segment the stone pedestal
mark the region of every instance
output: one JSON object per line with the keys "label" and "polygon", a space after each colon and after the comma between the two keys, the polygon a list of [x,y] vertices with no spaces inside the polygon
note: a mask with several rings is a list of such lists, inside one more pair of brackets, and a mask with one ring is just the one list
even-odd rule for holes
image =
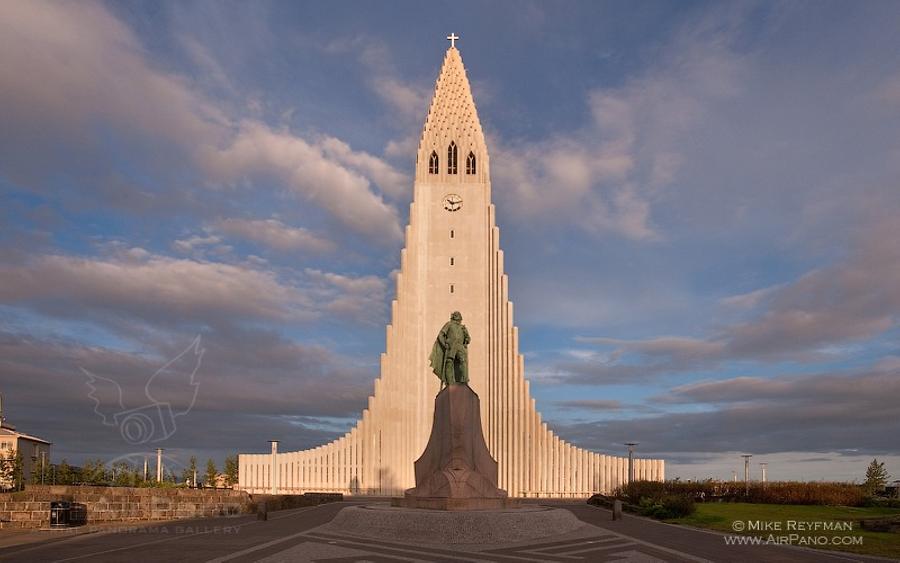
{"label": "stone pedestal", "polygon": [[498,488],[498,464],[492,457],[484,440],[480,416],[480,402],[478,396],[465,384],[448,386],[438,394],[435,400],[434,421],[429,441],[423,454],[415,463],[416,487],[407,490],[403,499],[394,499],[392,504],[396,506],[444,510],[492,510],[516,507],[518,503],[508,498],[506,491]]}

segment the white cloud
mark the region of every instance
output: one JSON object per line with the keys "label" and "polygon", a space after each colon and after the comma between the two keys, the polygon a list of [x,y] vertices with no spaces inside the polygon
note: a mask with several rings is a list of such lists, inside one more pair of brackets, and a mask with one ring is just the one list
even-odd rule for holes
{"label": "white cloud", "polygon": [[0,290],[0,299],[9,304],[30,303],[36,308],[53,310],[62,302],[68,303],[68,315],[90,310],[150,318],[189,319],[210,322],[227,317],[265,319],[280,321],[312,319],[315,315],[313,304],[299,289],[280,283],[273,273],[230,264],[170,258],[158,255],[147,255],[143,260],[114,258],[81,258],[57,255],[39,256],[26,264],[0,267],[5,282]]}
{"label": "white cloud", "polygon": [[579,130],[538,142],[494,140],[492,167],[502,205],[528,220],[568,224],[572,222],[593,233],[613,233],[632,240],[656,240],[663,236],[652,221],[652,205],[661,190],[675,181],[683,162],[681,146],[702,123],[709,105],[722,98],[734,95],[742,78],[742,61],[730,50],[728,33],[723,31],[709,34],[686,33],[677,37],[666,56],[640,74],[633,76],[620,87],[595,90],[588,95],[587,102],[593,121]]}
{"label": "white cloud", "polygon": [[413,159],[418,149],[419,136],[415,135],[410,135],[404,138],[395,140],[390,140],[385,147],[384,151],[385,157],[394,158]]}
{"label": "white cloud", "polygon": [[384,193],[394,198],[407,196],[411,193],[412,181],[408,176],[399,172],[384,161],[367,153],[359,151],[353,151],[347,143],[332,137],[327,137],[319,141],[326,155],[330,158],[349,168],[353,169],[371,179],[379,186]]}
{"label": "white cloud", "polygon": [[[372,185],[368,178],[329,157],[322,145],[310,142],[286,132],[278,132],[257,121],[246,120],[241,122],[238,132],[231,143],[223,149],[208,147],[204,159],[204,166],[214,178],[235,184],[250,176],[273,176],[284,182],[291,191],[306,200],[326,210],[347,229],[368,235],[383,243],[395,242],[402,237],[396,210],[370,189]],[[348,148],[341,156],[346,160],[365,161],[373,169],[370,156],[351,153]]]}
{"label": "white cloud", "polygon": [[194,236],[183,239],[175,240],[172,244],[173,249],[183,254],[193,254],[199,250],[212,245],[217,245],[222,241],[221,237],[212,235],[210,236]]}
{"label": "white cloud", "polygon": [[[38,1],[1,3],[0,13],[0,88],[4,110],[0,116],[0,165],[6,174],[25,178],[45,173],[47,156],[40,151],[58,146],[61,138],[85,151],[99,141],[91,124],[98,123],[129,136],[137,134],[162,139],[182,149],[189,163],[197,166],[214,180],[230,182],[251,181],[274,173],[298,196],[328,212],[346,229],[372,237],[376,241],[395,242],[402,237],[396,210],[374,191],[373,183],[389,194],[398,195],[405,191],[406,178],[377,157],[354,151],[343,141],[328,137],[321,141],[308,141],[289,132],[275,130],[261,121],[240,121],[182,77],[160,70],[147,61],[145,51],[133,32],[98,3],[57,3]],[[189,40],[185,44],[196,63],[215,75],[215,82],[227,83],[228,77],[206,49]],[[136,189],[125,182],[119,182],[116,191]],[[100,205],[103,194],[97,193],[92,202]]]}
{"label": "white cloud", "polygon": [[[0,276],[5,281],[0,288],[0,303],[15,306],[26,305],[37,312],[63,318],[89,318],[102,323],[116,324],[115,319],[138,318],[149,327],[185,322],[212,326],[259,321],[302,324],[325,316],[369,324],[383,322],[386,311],[388,280],[374,275],[355,276],[308,268],[299,275],[280,275],[261,259],[249,259],[237,264],[198,258],[176,258],[150,253],[140,248],[124,248],[114,245],[109,256],[90,258],[56,255],[37,256],[23,263],[0,265]],[[285,234],[276,228],[278,237]]]}
{"label": "white cloud", "polygon": [[[848,257],[829,266],[811,271],[793,281],[725,299],[726,305],[757,309],[751,318],[720,327],[710,338],[663,337],[632,341],[603,338],[579,338],[583,342],[615,347],[613,354],[624,362],[588,362],[568,366],[577,382],[612,383],[637,374],[647,377],[664,373],[712,367],[729,360],[779,361],[787,359],[808,361],[823,356],[829,359],[844,345],[869,339],[895,327],[900,316],[900,248],[895,242],[900,239],[900,225],[889,220],[872,225],[863,233]],[[640,357],[641,363],[635,364],[630,355]]]}
{"label": "white cloud", "polygon": [[335,244],[328,240],[317,236],[309,230],[299,227],[291,227],[276,219],[255,220],[232,218],[218,220],[214,225],[215,229],[228,236],[241,238],[255,242],[282,252],[308,251],[318,253],[329,252],[335,250]]}
{"label": "white cloud", "polygon": [[377,276],[369,275],[355,277],[312,269],[308,269],[304,271],[310,282],[317,300],[326,312],[332,313],[359,321],[373,324],[383,322],[386,305],[388,285],[385,279]]}
{"label": "white cloud", "polygon": [[381,75],[372,78],[372,86],[377,95],[401,115],[410,120],[421,120],[425,114],[430,93],[424,88],[405,83],[393,77]]}
{"label": "white cloud", "polygon": [[781,287],[781,284],[759,289],[741,294],[734,295],[720,299],[720,303],[724,306],[739,309],[751,309],[763,302],[777,290]]}

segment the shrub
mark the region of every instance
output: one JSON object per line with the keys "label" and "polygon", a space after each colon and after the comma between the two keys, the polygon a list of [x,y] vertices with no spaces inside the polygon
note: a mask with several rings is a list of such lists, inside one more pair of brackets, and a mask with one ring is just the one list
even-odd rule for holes
{"label": "shrub", "polygon": [[638,504],[640,514],[659,519],[668,519],[684,517],[693,514],[696,508],[694,502],[690,497],[683,495],[670,495],[659,498],[643,497]]}
{"label": "shrub", "polygon": [[760,483],[752,483],[748,492],[741,501],[748,502],[775,504],[804,505],[828,505],[861,506],[866,502],[865,492],[862,487],[853,484],[824,482],[820,483],[786,482],[775,482],[764,485]]}
{"label": "shrub", "polygon": [[696,502],[723,501],[773,504],[862,506],[868,501],[864,489],[859,485],[847,483],[815,482],[772,482],[764,484],[759,482],[750,483],[749,491],[743,482],[733,482],[708,480],[700,482],[687,482],[673,481],[661,482],[637,481],[616,489],[613,495],[631,504],[639,504],[642,498],[659,499],[671,495],[684,496]]}

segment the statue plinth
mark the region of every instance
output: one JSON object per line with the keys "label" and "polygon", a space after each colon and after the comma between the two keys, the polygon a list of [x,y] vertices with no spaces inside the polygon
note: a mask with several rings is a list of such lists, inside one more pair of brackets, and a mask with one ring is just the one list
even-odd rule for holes
{"label": "statue plinth", "polygon": [[425,451],[415,463],[416,487],[407,490],[403,499],[393,499],[392,504],[396,506],[444,510],[483,510],[511,508],[519,504],[508,498],[506,491],[498,488],[498,463],[492,458],[484,439],[480,417],[480,402],[478,396],[465,384],[449,385],[436,396],[432,431]]}

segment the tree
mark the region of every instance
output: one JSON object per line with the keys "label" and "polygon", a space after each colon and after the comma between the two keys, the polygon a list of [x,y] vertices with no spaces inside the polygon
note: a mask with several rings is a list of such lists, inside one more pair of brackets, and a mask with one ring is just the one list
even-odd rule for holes
{"label": "tree", "polygon": [[218,473],[215,463],[212,459],[208,459],[206,467],[205,480],[205,487],[216,487],[216,480]]}
{"label": "tree", "polygon": [[869,494],[874,494],[884,489],[887,483],[889,476],[885,468],[884,462],[878,462],[876,457],[869,465],[866,472],[866,478],[864,486]]}
{"label": "tree", "polygon": [[228,456],[225,460],[224,470],[225,476],[225,484],[228,486],[233,486],[238,483],[239,471],[238,461],[236,456]]}
{"label": "tree", "polygon": [[97,459],[92,460],[90,459],[85,461],[84,465],[81,472],[81,481],[90,485],[106,485],[109,483],[108,474],[104,461]]}
{"label": "tree", "polygon": [[11,451],[7,457],[0,459],[0,484],[3,488],[19,490],[23,487],[24,464],[20,451]]}
{"label": "tree", "polygon": [[20,490],[24,489],[24,461],[21,452],[17,451],[14,458],[13,469],[13,477],[16,489]]}
{"label": "tree", "polygon": [[195,477],[197,472],[197,460],[195,456],[191,456],[190,461],[190,465],[182,471],[182,480],[186,483],[190,483],[190,486],[196,487]]}
{"label": "tree", "polygon": [[72,485],[74,477],[72,468],[64,458],[56,467],[55,482],[56,484],[67,485]]}
{"label": "tree", "polygon": [[116,486],[124,486],[131,487],[136,486],[139,477],[134,467],[129,463],[125,461],[119,461],[112,465],[113,475],[113,484]]}

